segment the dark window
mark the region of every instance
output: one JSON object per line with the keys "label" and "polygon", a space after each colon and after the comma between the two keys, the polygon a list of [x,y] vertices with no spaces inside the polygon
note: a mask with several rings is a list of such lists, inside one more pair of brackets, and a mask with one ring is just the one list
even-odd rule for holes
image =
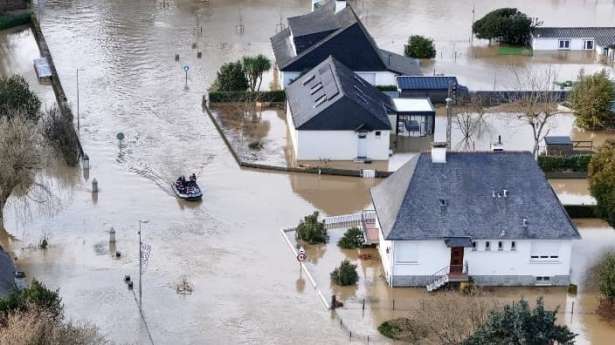
{"label": "dark window", "polygon": [[515,251],[516,249],[516,243],[517,242],[513,241],[511,243],[511,251]]}
{"label": "dark window", "polygon": [[487,241],[485,243],[485,250],[488,251],[490,250],[490,243],[491,242]]}
{"label": "dark window", "polygon": [[381,136],[381,131],[376,131],[375,134],[377,136]]}
{"label": "dark window", "polygon": [[559,256],[550,256],[550,258],[555,259],[559,258]]}
{"label": "dark window", "polygon": [[538,256],[531,256],[532,259],[537,259],[540,257]]}
{"label": "dark window", "polygon": [[570,40],[559,40],[559,48],[562,49],[569,49],[570,47]]}
{"label": "dark window", "polygon": [[503,250],[503,243],[502,241],[498,241],[498,250],[501,251]]}
{"label": "dark window", "polygon": [[477,242],[473,241],[472,244],[472,251],[476,251],[477,249]]}

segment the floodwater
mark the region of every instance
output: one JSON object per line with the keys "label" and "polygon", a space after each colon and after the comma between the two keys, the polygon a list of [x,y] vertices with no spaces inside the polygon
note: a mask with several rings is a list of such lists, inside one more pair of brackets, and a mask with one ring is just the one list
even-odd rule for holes
{"label": "floodwater", "polygon": [[[68,317],[93,322],[114,341],[121,343],[156,344],[253,343],[291,344],[306,340],[330,344],[349,342],[310,288],[297,288],[298,267],[278,230],[296,224],[300,218],[316,209],[325,214],[342,214],[362,209],[369,204],[368,188],[377,181],[301,174],[285,174],[239,169],[207,115],[201,110],[201,99],[221,64],[247,54],[271,54],[269,39],[283,18],[308,11],[311,2],[304,0],[281,1],[193,0],[160,1],[142,0],[48,0],[39,12],[44,32],[70,102],[76,105],[76,72],[79,68],[81,128],[80,135],[92,167],[85,177],[77,170],[54,165],[40,174],[59,196],[54,207],[33,208],[26,218],[13,199],[6,211],[6,227],[12,238],[8,240],[21,270],[60,290]],[[375,0],[355,2],[381,47],[398,51],[409,33],[430,33],[439,45],[465,41],[471,20],[470,3],[446,1],[388,1],[386,6]],[[533,14],[576,25],[608,25],[615,17],[612,1],[493,2],[485,0],[476,2],[479,15],[496,6],[515,4]],[[446,54],[435,62],[437,72],[459,72],[461,81],[472,86],[491,85],[490,71],[508,64],[507,58],[445,60]],[[122,281],[125,273],[137,278],[138,219],[150,220],[143,227],[143,240],[151,247],[143,279],[143,313],[148,324],[141,323],[135,298]],[[0,54],[0,66],[28,73],[35,50],[27,32],[6,36],[18,53]],[[169,184],[180,174],[196,172],[206,193],[202,204],[181,203],[170,193]],[[594,344],[608,344],[613,329],[598,321],[581,317],[575,329]],[[598,227],[592,243],[603,246],[612,229]],[[573,63],[560,67],[574,76],[579,65],[589,70],[601,67],[597,64]],[[595,257],[594,247],[579,242],[584,261]],[[177,294],[177,285],[185,280],[193,286],[192,295]],[[49,238],[50,248],[44,252],[35,248],[44,235]],[[118,232],[115,247],[108,244],[110,226]],[[100,193],[91,194],[91,179],[99,181]],[[412,299],[416,290],[398,290],[400,294]],[[115,136],[121,131],[127,138],[120,144]],[[182,67],[189,65],[187,86]],[[375,310],[371,319],[384,319]],[[180,62],[174,61],[174,54],[180,54]]]}

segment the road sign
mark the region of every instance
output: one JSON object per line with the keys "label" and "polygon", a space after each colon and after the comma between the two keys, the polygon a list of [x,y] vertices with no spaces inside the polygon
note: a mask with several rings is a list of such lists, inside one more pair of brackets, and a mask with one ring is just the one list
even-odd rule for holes
{"label": "road sign", "polygon": [[183,68],[185,72],[188,72],[190,68],[188,65],[184,65]]}
{"label": "road sign", "polygon": [[297,260],[300,262],[304,262],[307,257],[304,249],[302,247],[297,254]]}
{"label": "road sign", "polygon": [[117,139],[121,141],[122,140],[126,137],[125,136],[122,132],[118,132],[116,136]]}

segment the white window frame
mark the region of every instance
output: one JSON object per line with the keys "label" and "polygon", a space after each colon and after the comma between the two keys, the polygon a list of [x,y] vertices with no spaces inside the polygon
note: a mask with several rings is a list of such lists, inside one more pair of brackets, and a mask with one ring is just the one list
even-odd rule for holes
{"label": "white window frame", "polygon": [[[561,50],[570,50],[571,39],[558,39],[558,49]],[[563,43],[567,43],[568,44],[563,44]]]}
{"label": "white window frame", "polygon": [[[595,41],[592,39],[588,39],[590,40],[584,40],[583,46],[584,48],[584,50],[595,50]],[[591,48],[589,48],[588,49],[587,44],[591,42]]]}

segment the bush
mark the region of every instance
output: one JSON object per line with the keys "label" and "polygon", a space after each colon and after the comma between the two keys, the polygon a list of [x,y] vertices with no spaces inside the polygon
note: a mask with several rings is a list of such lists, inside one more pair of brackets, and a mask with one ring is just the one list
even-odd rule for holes
{"label": "bush", "polygon": [[276,91],[262,91],[253,93],[246,91],[214,91],[209,93],[209,99],[211,103],[220,103],[243,102],[250,102],[257,101],[264,102],[281,103],[285,102],[285,92],[281,90]]}
{"label": "bush", "polygon": [[611,107],[610,103],[615,97],[615,88],[609,77],[607,70],[603,70],[594,74],[586,76],[581,74],[577,83],[574,85],[569,97],[576,119],[576,124],[581,128],[594,130],[598,129],[602,129],[613,126],[615,115],[611,111]]}
{"label": "bush", "polygon": [[61,318],[63,313],[63,308],[59,294],[57,290],[50,290],[41,283],[36,280],[33,280],[30,287],[19,291],[16,290],[10,293],[7,297],[0,299],[0,311],[5,317],[11,313],[17,311],[26,311],[35,308],[46,312],[57,318]]}
{"label": "bush", "polygon": [[376,88],[380,91],[384,92],[389,91],[398,91],[398,89],[397,85],[377,85]]}
{"label": "bush", "polygon": [[297,237],[300,240],[310,243],[310,244],[325,243],[328,241],[328,235],[325,226],[324,221],[320,222],[318,220],[319,213],[316,211],[311,215],[305,216],[296,229]]}
{"label": "bush", "polygon": [[17,26],[29,24],[31,21],[31,12],[22,12],[24,13],[14,14],[15,15],[9,14],[0,14],[0,30],[2,30]]}
{"label": "bush", "polygon": [[65,117],[58,109],[57,107],[52,107],[46,112],[46,116],[43,121],[43,132],[56,151],[62,154],[66,163],[70,166],[77,166],[79,158],[78,139],[74,126],[72,118]]}
{"label": "bush", "polygon": [[356,284],[359,278],[356,269],[357,266],[352,264],[347,260],[343,260],[339,267],[335,268],[333,272],[331,272],[331,278],[334,283],[341,286],[347,286]]}
{"label": "bush", "polygon": [[40,111],[41,102],[37,96],[29,87],[29,85],[23,77],[18,75],[14,75],[8,78],[4,78],[0,77],[0,117],[5,116],[9,116],[8,111],[11,110],[15,110],[23,114],[29,120],[37,122],[40,117],[39,109]]}
{"label": "bush", "polygon": [[222,65],[217,73],[217,77],[213,84],[211,88],[214,91],[244,91],[248,89],[249,85],[248,79],[246,77],[241,62],[237,61],[238,62],[232,62]]}
{"label": "bush", "polygon": [[355,227],[347,230],[342,238],[338,242],[338,246],[345,249],[354,249],[362,247],[364,241],[364,237],[363,233],[360,229]]}
{"label": "bush", "polygon": [[609,253],[603,258],[598,267],[598,279],[600,291],[603,296],[610,302],[615,301],[615,253]]}
{"label": "bush", "polygon": [[541,168],[544,172],[559,172],[563,171],[586,172],[588,171],[589,162],[591,161],[593,155],[574,155],[570,156],[538,156],[538,163]]}
{"label": "bush", "polygon": [[473,23],[472,29],[477,38],[482,39],[495,40],[504,43],[517,46],[525,46],[529,45],[533,28],[532,20],[525,14],[519,11],[515,8],[501,8],[490,12],[480,19]]}
{"label": "bush", "polygon": [[378,330],[382,335],[391,339],[398,340],[411,343],[415,343],[428,336],[428,331],[408,318],[399,318],[387,321],[386,321],[379,325]]}
{"label": "bush", "polygon": [[422,36],[417,35],[413,35],[408,38],[408,43],[405,47],[405,55],[413,58],[426,59],[430,59],[435,57],[436,51],[433,44],[433,40]]}
{"label": "bush", "polygon": [[615,226],[615,142],[607,141],[592,158],[589,165],[590,185],[590,189],[591,195],[597,200],[597,210],[598,216],[606,220],[611,226]]}
{"label": "bush", "polygon": [[567,326],[556,324],[557,318],[557,309],[553,311],[545,309],[542,298],[538,298],[535,308],[530,308],[527,301],[521,300],[510,305],[506,305],[502,310],[492,311],[484,324],[477,329],[472,335],[462,343],[466,345],[501,344],[519,345],[528,344],[542,345],[559,344],[574,344],[574,338],[577,336],[569,330]]}

